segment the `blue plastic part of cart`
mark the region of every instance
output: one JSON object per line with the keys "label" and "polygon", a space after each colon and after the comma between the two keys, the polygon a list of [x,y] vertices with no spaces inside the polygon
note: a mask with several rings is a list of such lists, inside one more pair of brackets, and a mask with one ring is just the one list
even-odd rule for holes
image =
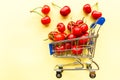
{"label": "blue plastic part of cart", "polygon": [[53,45],[51,44],[49,44],[49,47],[50,55],[54,54],[53,53]]}
{"label": "blue plastic part of cart", "polygon": [[105,18],[104,17],[100,17],[96,22],[96,24],[103,25],[105,21]]}
{"label": "blue plastic part of cart", "polygon": [[101,25],[102,27],[103,23],[104,25],[105,19],[104,17],[100,17],[98,20],[90,25],[90,28],[95,28],[97,24]]}
{"label": "blue plastic part of cart", "polygon": [[96,24],[94,23],[93,22],[90,26],[90,28],[95,28]]}

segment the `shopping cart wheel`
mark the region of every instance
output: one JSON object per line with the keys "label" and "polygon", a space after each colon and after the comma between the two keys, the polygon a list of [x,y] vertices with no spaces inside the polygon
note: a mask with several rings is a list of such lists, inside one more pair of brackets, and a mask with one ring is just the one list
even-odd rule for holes
{"label": "shopping cart wheel", "polygon": [[56,76],[57,78],[61,78],[62,76],[61,72],[57,71],[56,72]]}
{"label": "shopping cart wheel", "polygon": [[96,75],[95,71],[91,71],[89,74],[90,78],[95,78],[96,76]]}
{"label": "shopping cart wheel", "polygon": [[61,78],[62,77],[63,67],[64,66],[58,66],[58,70],[56,72],[56,76],[57,78]]}

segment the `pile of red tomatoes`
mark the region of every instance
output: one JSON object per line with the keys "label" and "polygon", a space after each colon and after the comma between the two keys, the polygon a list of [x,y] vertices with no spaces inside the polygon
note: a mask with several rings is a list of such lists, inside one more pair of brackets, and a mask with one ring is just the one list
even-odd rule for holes
{"label": "pile of red tomatoes", "polygon": [[53,41],[54,42],[59,41],[59,42],[61,41],[68,40],[71,42],[68,42],[60,43],[54,47],[54,51],[55,49],[58,54],[63,53],[64,53],[65,50],[71,50],[72,52],[72,54],[76,55],[81,54],[83,50],[81,45],[86,45],[89,39],[88,38],[77,40],[79,41],[70,41],[71,40],[77,38],[82,38],[87,37],[89,33],[88,32],[88,26],[87,24],[82,21],[84,20],[77,20],[76,22],[72,21],[68,22],[67,26],[65,26],[65,24],[61,22],[56,25],[57,30],[55,31],[51,31],[48,35],[49,39]]}

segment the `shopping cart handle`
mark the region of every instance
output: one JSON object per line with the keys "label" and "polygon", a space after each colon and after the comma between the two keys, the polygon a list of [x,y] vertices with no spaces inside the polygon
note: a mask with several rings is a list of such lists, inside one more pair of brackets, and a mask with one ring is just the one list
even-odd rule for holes
{"label": "shopping cart handle", "polygon": [[104,23],[105,21],[105,18],[104,17],[100,17],[98,20],[90,25],[90,28],[95,28],[98,23],[101,27]]}
{"label": "shopping cart handle", "polygon": [[105,18],[104,17],[100,17],[96,22],[96,24],[103,25],[105,21]]}
{"label": "shopping cart handle", "polygon": [[53,51],[53,45],[51,44],[49,44],[49,48],[50,54],[51,56],[54,52]]}

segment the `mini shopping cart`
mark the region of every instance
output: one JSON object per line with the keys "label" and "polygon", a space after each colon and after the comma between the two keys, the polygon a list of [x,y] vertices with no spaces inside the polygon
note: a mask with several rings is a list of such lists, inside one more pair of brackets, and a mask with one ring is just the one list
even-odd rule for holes
{"label": "mini shopping cart", "polygon": [[[76,38],[68,40],[65,40],[53,42],[49,44],[50,55],[53,55],[54,57],[61,58],[74,58],[75,60],[75,62],[66,64],[60,64],[56,65],[54,69],[56,72],[56,76],[57,78],[61,78],[62,76],[62,72],[66,70],[88,70],[89,72],[90,79],[91,78],[95,78],[96,76],[96,75],[95,71],[98,70],[99,70],[99,65],[94,61],[93,60],[95,52],[96,42],[99,35],[98,33],[101,27],[104,23],[105,22],[105,18],[104,17],[100,17],[95,23],[91,24],[89,32],[89,35],[85,37],[80,38]],[[66,44],[64,43],[70,43],[72,46],[75,42],[75,45],[78,46],[78,45],[82,47],[74,47],[79,51],[75,53],[77,54],[71,54],[75,51],[72,48],[68,49],[58,50],[57,50],[54,48],[58,45]],[[81,45],[79,45],[79,41],[82,40],[80,41],[84,40],[88,40],[86,41],[88,42]],[[75,68],[63,68],[66,66],[72,66]],[[88,60],[87,62],[83,62],[82,60],[87,58]],[[76,65],[79,65],[79,67],[76,67]],[[94,65],[94,69],[93,67]]]}

